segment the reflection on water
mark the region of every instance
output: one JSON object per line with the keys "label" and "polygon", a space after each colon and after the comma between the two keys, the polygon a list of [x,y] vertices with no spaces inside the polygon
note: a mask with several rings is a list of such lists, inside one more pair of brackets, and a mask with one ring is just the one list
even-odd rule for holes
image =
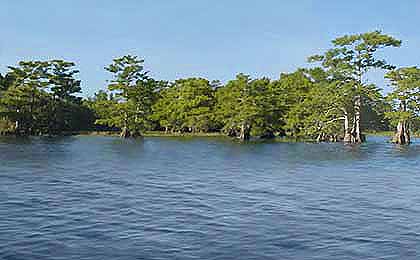
{"label": "reflection on water", "polygon": [[367,143],[358,145],[268,142],[237,143],[225,138],[147,138],[136,140],[123,140],[111,137],[63,137],[57,138],[0,138],[0,259],[417,259],[420,241],[420,177],[419,172],[420,146],[416,139],[412,146],[398,146],[387,142],[386,138],[370,137]]}

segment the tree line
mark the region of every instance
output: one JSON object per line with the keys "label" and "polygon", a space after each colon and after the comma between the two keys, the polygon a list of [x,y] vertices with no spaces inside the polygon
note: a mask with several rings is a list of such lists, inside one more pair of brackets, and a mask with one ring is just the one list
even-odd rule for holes
{"label": "tree line", "polygon": [[[393,141],[400,144],[410,144],[410,131],[417,129],[419,119],[420,69],[416,67],[396,68],[380,55],[383,49],[401,47],[401,41],[378,30],[361,34],[347,35],[334,39],[331,48],[324,53],[309,57],[308,61],[314,65],[288,73],[282,73],[278,79],[254,78],[242,73],[224,84],[219,81],[213,81],[203,78],[193,78],[179,79],[171,82],[154,79],[144,67],[144,60],[136,56],[128,55],[115,59],[104,69],[110,73],[107,88],[99,91],[91,97],[84,99],[80,97],[81,83],[74,63],[61,60],[41,61],[22,61],[15,67],[10,67],[6,75],[0,75],[0,127],[16,135],[58,135],[68,131],[89,130],[119,130],[124,138],[141,136],[145,131],[155,130],[176,133],[198,133],[219,132],[245,141],[252,137],[271,138],[277,136],[285,136],[319,141],[343,141],[349,143],[361,143],[366,139],[362,131],[397,129]],[[377,86],[367,82],[369,70],[384,69],[392,90],[384,97]]]}
{"label": "tree line", "polygon": [[50,61],[20,61],[16,67],[7,67],[10,69],[4,76],[0,75],[0,116],[3,132],[11,132],[14,134],[22,136],[46,134],[51,135],[56,135],[60,134],[64,131],[73,131],[81,129],[94,119],[87,106],[83,106],[83,99],[75,95],[81,92],[81,81],[75,77],[80,72],[74,68],[76,64],[60,60],[52,60]]}

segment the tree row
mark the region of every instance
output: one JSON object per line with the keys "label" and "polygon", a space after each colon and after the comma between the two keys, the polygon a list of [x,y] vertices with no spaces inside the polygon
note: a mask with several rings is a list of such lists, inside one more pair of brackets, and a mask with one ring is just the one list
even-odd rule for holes
{"label": "tree row", "polygon": [[[99,91],[92,97],[83,100],[78,95],[81,91],[81,83],[74,63],[60,60],[20,62],[17,67],[10,67],[5,75],[0,77],[0,112],[2,128],[16,135],[60,134],[67,131],[88,130],[119,130],[124,138],[141,136],[145,131],[155,130],[180,133],[219,132],[243,140],[248,140],[252,137],[267,138],[282,136],[321,141],[342,141],[350,143],[362,143],[365,139],[364,130],[387,130],[393,127],[396,131],[393,141],[400,144],[410,144],[410,131],[416,130],[419,121],[420,69],[416,67],[396,68],[381,56],[383,49],[400,47],[401,41],[379,31],[343,36],[332,41],[332,47],[323,54],[311,56],[307,59],[312,65],[307,68],[301,68],[291,73],[282,73],[278,79],[262,78],[253,78],[245,74],[238,74],[236,78],[224,83],[203,78],[180,79],[170,82],[154,79],[144,67],[144,60],[136,56],[128,55],[115,59],[105,69],[111,74],[107,88]],[[385,70],[385,76],[392,90],[385,97],[375,84],[369,83],[369,70]]]}

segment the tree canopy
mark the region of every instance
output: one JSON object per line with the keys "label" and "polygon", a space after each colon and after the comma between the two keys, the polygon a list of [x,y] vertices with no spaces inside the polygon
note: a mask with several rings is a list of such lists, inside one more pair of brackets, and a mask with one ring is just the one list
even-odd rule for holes
{"label": "tree canopy", "polygon": [[152,106],[156,95],[155,91],[158,85],[158,83],[150,77],[148,72],[144,70],[144,60],[140,59],[136,56],[127,55],[120,58],[114,59],[112,64],[105,68],[109,72],[114,74],[107,89],[114,94],[114,99],[104,104],[109,107],[107,114],[95,121],[99,124],[104,124],[113,127],[117,127],[122,129],[121,137],[140,136],[142,131],[148,126]]}
{"label": "tree canopy", "polygon": [[393,141],[399,144],[405,144],[410,143],[410,125],[418,116],[420,111],[420,107],[419,103],[420,99],[420,69],[416,67],[407,67],[394,70],[386,74],[386,78],[390,80],[393,90],[389,93],[387,98],[391,103],[394,109],[386,113],[386,117],[395,125],[397,125],[397,132]]}
{"label": "tree canopy", "polygon": [[353,88],[350,92],[352,93],[353,106],[352,111],[345,111],[344,120],[345,133],[344,140],[351,143],[359,143],[364,141],[362,122],[363,95],[368,94],[372,89],[372,85],[365,84],[363,78],[370,69],[382,69],[389,70],[395,67],[389,64],[385,59],[379,58],[377,54],[379,50],[389,47],[400,47],[401,41],[391,36],[384,34],[380,31],[374,31],[360,34],[347,35],[334,39],[332,43],[334,47],[328,50],[322,55],[315,55],[308,58],[309,62],[319,62],[327,71],[332,79],[339,80],[342,84],[351,83]]}
{"label": "tree canopy", "polygon": [[[162,131],[174,133],[199,133],[218,132],[243,140],[281,136],[318,141],[342,141],[360,144],[364,139],[363,130],[388,130],[392,127],[397,127],[398,143],[409,143],[409,127],[416,128],[418,124],[419,70],[416,66],[397,69],[389,63],[381,50],[401,46],[401,41],[380,31],[341,36],[332,41],[332,47],[322,54],[309,57],[309,61],[318,65],[281,74],[276,80],[265,77],[255,78],[240,72],[234,79],[224,82],[198,77],[176,79],[172,81],[155,80],[144,66],[145,60],[135,55],[127,55],[113,59],[105,69],[111,76],[106,87],[87,98],[81,98],[82,83],[76,63],[56,59],[44,61],[21,61],[15,66],[10,66],[5,74],[0,74],[0,133],[7,132],[23,135],[59,135],[67,132],[84,130],[111,131],[120,131],[122,137],[137,137],[148,131]],[[367,76],[371,69],[387,70],[386,78],[394,89],[385,98],[377,85],[368,83]]]}

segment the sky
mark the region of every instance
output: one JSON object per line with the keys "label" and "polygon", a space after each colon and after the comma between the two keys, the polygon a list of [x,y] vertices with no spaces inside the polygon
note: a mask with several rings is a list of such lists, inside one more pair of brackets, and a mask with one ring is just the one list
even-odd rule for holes
{"label": "sky", "polygon": [[[82,83],[83,95],[88,96],[105,86],[111,75],[103,69],[114,58],[128,54],[140,56],[145,59],[145,66],[156,79],[172,80],[188,77],[202,77],[225,82],[241,72],[257,77],[277,78],[283,72],[291,72],[297,68],[308,66],[306,60],[308,56],[320,53],[331,47],[331,39],[346,34],[365,32],[378,29],[404,41],[401,48],[384,51],[381,55],[386,56],[389,62],[398,66],[414,66],[420,64],[420,0],[393,1],[385,0],[354,0],[350,1],[326,0],[139,0],[0,0],[0,72],[6,72],[7,66],[14,65],[21,60],[63,59],[77,63]],[[376,83],[382,88],[387,89],[382,73],[376,72],[369,76],[370,81]]]}

